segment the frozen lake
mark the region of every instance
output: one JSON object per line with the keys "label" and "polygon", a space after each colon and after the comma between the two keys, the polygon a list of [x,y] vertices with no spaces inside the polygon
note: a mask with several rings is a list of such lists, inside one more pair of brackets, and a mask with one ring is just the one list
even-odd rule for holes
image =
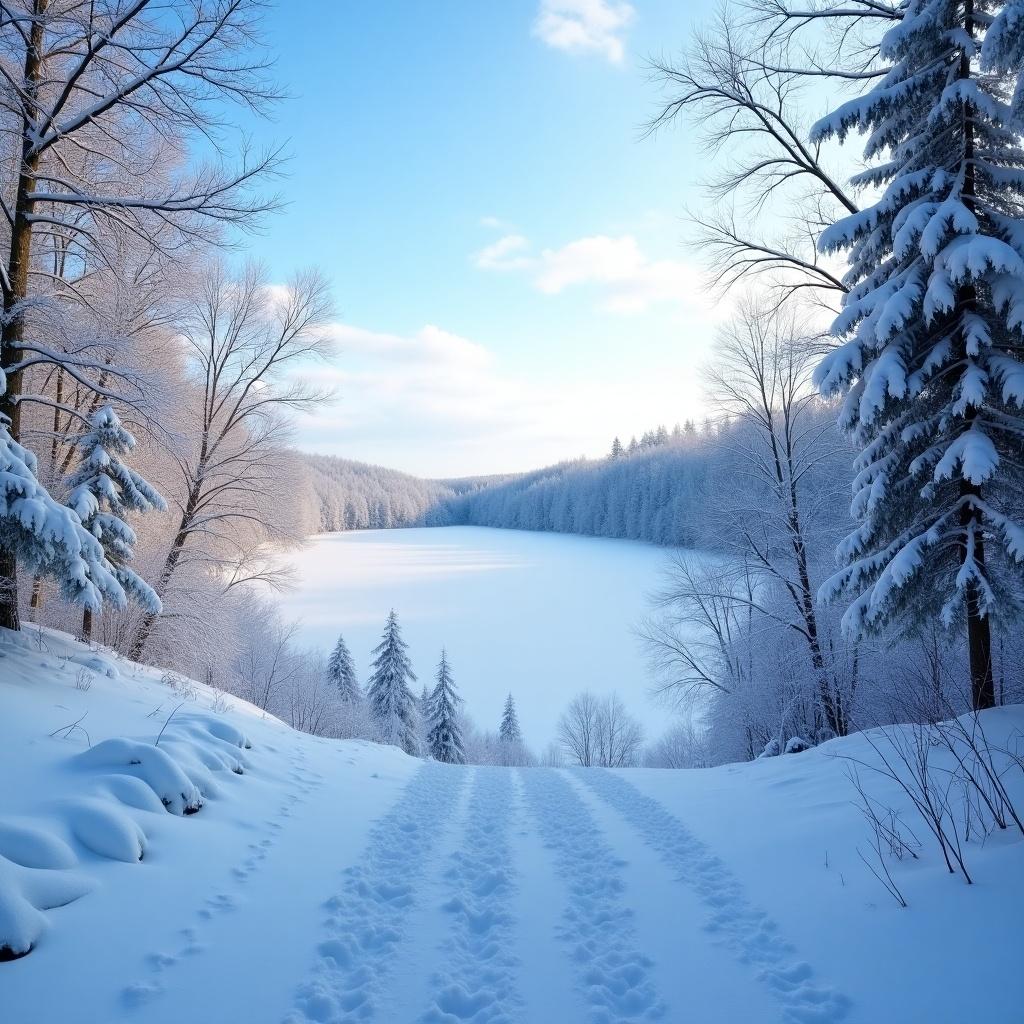
{"label": "frozen lake", "polygon": [[658,587],[667,552],[639,542],[473,527],[450,527],[340,533],[316,537],[294,559],[299,586],[281,599],[285,616],[300,620],[304,643],[328,650],[343,632],[365,683],[372,648],[378,644],[385,618],[392,606],[397,610],[419,683],[431,682],[442,645],[447,648],[455,677],[471,717],[481,727],[496,729],[507,692],[514,693],[525,737],[539,751],[554,737],[555,723],[565,704],[579,691],[618,692],[651,736],[663,729],[667,712],[648,697],[650,683],[643,654],[632,630],[647,611],[647,596]]}

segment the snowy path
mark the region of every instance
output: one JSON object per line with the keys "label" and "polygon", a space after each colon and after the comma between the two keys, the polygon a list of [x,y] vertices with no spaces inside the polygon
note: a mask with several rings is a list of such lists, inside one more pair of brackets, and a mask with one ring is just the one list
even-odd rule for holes
{"label": "snowy path", "polygon": [[[83,970],[100,981],[77,989],[41,986],[47,962],[40,956],[25,958],[24,993],[13,992],[18,1024],[162,1024],[237,1021],[241,1024],[604,1024],[776,1021],[780,1024],[853,1024],[845,998],[824,984],[749,899],[719,858],[677,818],[620,776],[609,772],[457,767],[410,762],[381,748],[349,749],[303,741],[274,750],[246,776],[253,808],[262,802],[263,815],[241,814],[226,802],[195,822],[211,834],[180,846],[176,863],[162,861],[159,831],[150,857],[128,880],[154,871],[183,873],[179,901],[160,904],[143,884],[107,918],[108,943],[80,951]],[[136,937],[140,920],[147,922],[141,946]]]}
{"label": "snowy path", "polygon": [[610,849],[582,800],[560,773],[546,768],[521,772],[527,801],[537,830],[553,854],[556,870],[567,892],[559,934],[587,1010],[584,1019],[597,1024],[613,1024],[656,1020],[663,1016],[664,1008],[650,978],[651,960],[637,947],[630,908],[622,901],[622,865]]}
{"label": "snowy path", "polygon": [[467,823],[460,847],[452,853],[443,879],[448,896],[441,906],[448,919],[448,936],[438,950],[441,965],[431,980],[435,996],[420,1020],[423,1024],[450,1024],[455,1021],[471,1021],[475,1024],[513,1024],[521,1019],[522,999],[518,989],[519,965],[514,949],[515,922],[510,907],[516,884],[510,863],[509,830],[509,807],[514,795],[510,772],[499,768],[477,768],[474,775],[474,786],[467,812]]}
{"label": "snowy path", "polygon": [[678,882],[694,891],[706,909],[705,920],[696,924],[707,932],[710,940],[727,948],[742,964],[753,968],[757,977],[780,1004],[783,1019],[797,1024],[828,1024],[845,1018],[849,1002],[842,994],[815,981],[811,964],[797,957],[792,946],[779,934],[777,925],[763,912],[750,904],[741,886],[717,856],[691,833],[655,800],[645,796],[621,776],[607,771],[579,771],[572,773],[613,809],[669,866]]}
{"label": "snowy path", "polygon": [[313,978],[302,986],[292,1021],[343,1022],[375,1019],[377,1004],[385,994],[385,987],[406,936],[404,923],[416,903],[418,885],[422,882],[440,827],[452,813],[469,772],[429,762],[416,773],[396,806],[373,829],[368,846],[359,862],[346,869],[343,889],[325,902],[327,938],[320,944]]}

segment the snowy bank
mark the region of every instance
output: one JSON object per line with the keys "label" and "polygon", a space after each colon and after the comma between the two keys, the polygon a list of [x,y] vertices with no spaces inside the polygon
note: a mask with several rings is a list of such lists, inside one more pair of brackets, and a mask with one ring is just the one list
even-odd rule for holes
{"label": "snowy bank", "polygon": [[[48,961],[76,947],[76,958],[93,942],[117,941],[98,921],[115,922],[148,885],[156,899],[178,899],[188,886],[188,871],[197,858],[227,855],[223,839],[239,840],[238,830],[250,830],[294,790],[293,748],[316,743],[245,702],[197,682],[124,660],[111,652],[88,647],[59,632],[31,627],[19,634],[0,630],[0,761],[8,783],[0,803],[0,960]],[[376,761],[408,769],[398,752],[353,742],[348,752],[370,751]],[[144,881],[130,879],[131,871],[142,872]]]}
{"label": "snowy bank", "polygon": [[[892,1021],[1011,1024],[1021,1019],[1020,915],[1024,902],[1024,841],[1014,821],[994,828],[975,807],[960,850],[973,884],[947,865],[906,791],[884,773],[884,763],[926,736],[929,767],[938,779],[955,779],[956,756],[934,736],[908,727],[848,737],[802,753],[705,770],[568,770],[426,765],[390,747],[310,737],[208,687],[88,649],[58,632],[0,635],[0,767],[7,781],[0,803],[0,935],[14,959],[0,964],[2,1017],[23,1024],[146,1024],[414,1022],[547,1024],[551,1021],[776,1021],[823,1024]],[[1018,813],[1024,805],[1024,772],[1011,755],[1024,748],[1024,708],[986,711],[980,721],[1000,763],[1001,779]],[[873,856],[873,834],[850,775],[854,769],[882,824],[899,835]],[[868,866],[890,876],[902,905]],[[950,813],[962,814],[959,791],[948,792]]]}

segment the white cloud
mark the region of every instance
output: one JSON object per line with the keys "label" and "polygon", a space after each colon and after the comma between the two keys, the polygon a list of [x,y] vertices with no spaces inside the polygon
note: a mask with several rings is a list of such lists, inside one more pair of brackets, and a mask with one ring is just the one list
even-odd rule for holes
{"label": "white cloud", "polygon": [[316,381],[333,386],[338,398],[331,408],[301,419],[301,434],[318,449],[367,458],[360,452],[400,441],[407,450],[434,443],[446,450],[463,446],[479,437],[502,436],[537,420],[536,396],[524,397],[525,389],[499,371],[493,353],[484,346],[430,323],[407,335],[378,332],[340,323],[330,329],[338,350],[330,366],[316,368]]}
{"label": "white cloud", "polygon": [[570,52],[599,53],[612,63],[621,63],[624,53],[623,33],[635,15],[635,9],[628,3],[611,0],[541,0],[540,8],[533,26],[533,33],[550,47]]}
{"label": "white cloud", "polygon": [[492,359],[491,353],[483,346],[433,325],[426,325],[413,334],[406,336],[375,332],[345,324],[337,324],[331,326],[330,333],[342,354],[368,357],[376,361],[431,367],[442,367],[448,370],[460,368],[486,366]]}
{"label": "white cloud", "polygon": [[339,344],[330,364],[306,369],[306,375],[335,388],[336,399],[314,413],[298,417],[298,447],[436,476],[530,469],[584,453],[603,454],[613,434],[645,430],[662,421],[669,423],[695,413],[697,394],[693,376],[679,369],[684,353],[662,366],[653,380],[645,365],[633,364],[613,376],[592,375],[579,366],[561,372],[531,371],[528,377],[502,363],[488,347],[432,324],[407,334],[379,332],[341,323],[330,331]]}
{"label": "white cloud", "polygon": [[533,261],[523,253],[529,248],[529,242],[523,235],[510,234],[502,237],[475,254],[474,260],[477,267],[486,270],[513,270],[527,268]]}
{"label": "white cloud", "polygon": [[628,235],[618,236],[596,235],[573,241],[558,249],[546,249],[541,255],[540,268],[534,283],[542,293],[553,295],[575,286],[599,287],[604,294],[599,307],[608,312],[623,314],[643,313],[655,305],[683,306],[690,310],[710,312],[708,289],[700,270],[686,262],[675,260],[652,260],[643,253],[635,237]]}
{"label": "white cloud", "polygon": [[529,255],[530,241],[522,235],[507,235],[475,254],[475,264],[479,269],[491,271],[532,270],[534,287],[546,295],[556,295],[574,287],[585,287],[600,292],[598,308],[605,312],[626,315],[643,313],[656,306],[683,308],[689,313],[697,312],[706,319],[715,319],[714,307],[704,275],[698,267],[681,260],[653,260],[644,253],[634,235],[596,235],[574,240],[557,249],[544,249],[537,258]]}

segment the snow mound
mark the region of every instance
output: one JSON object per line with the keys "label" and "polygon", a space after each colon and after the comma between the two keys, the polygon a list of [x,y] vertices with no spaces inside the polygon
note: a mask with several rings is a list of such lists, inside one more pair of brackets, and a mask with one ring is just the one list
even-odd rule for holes
{"label": "snow mound", "polygon": [[60,869],[32,868],[17,864],[0,855],[0,962],[16,959],[29,953],[34,947],[48,924],[41,911],[67,905],[88,893],[94,887],[88,878],[77,872]]}
{"label": "snow mound", "polygon": [[203,800],[199,789],[171,756],[158,746],[122,738],[112,738],[101,742],[76,757],[82,767],[114,769],[136,777],[149,785],[168,811],[179,815],[196,813],[202,806]]}
{"label": "snow mound", "polygon": [[136,821],[113,804],[98,798],[85,797],[69,801],[64,807],[66,820],[73,836],[86,848],[99,856],[131,863],[139,862],[143,857],[146,845],[146,835]]}
{"label": "snow mound", "polygon": [[0,820],[0,856],[17,865],[30,868],[57,869],[73,867],[78,861],[71,848],[62,840],[34,824]]}
{"label": "snow mound", "polygon": [[158,838],[162,845],[173,838],[163,820],[168,814],[183,822],[251,768],[247,753],[253,745],[247,733],[224,718],[228,714],[242,716],[257,729],[281,725],[240,699],[225,707],[222,693],[195,681],[174,678],[190,703],[166,712],[166,672],[120,659],[106,649],[87,646],[58,631],[34,627],[19,634],[0,629],[0,652],[5,716],[0,719],[0,751],[33,785],[8,789],[0,822],[0,961],[20,958],[36,947],[49,926],[46,911],[76,900],[95,887],[91,875],[121,870],[120,864],[138,864]]}
{"label": "snow mound", "polygon": [[184,720],[194,722],[209,735],[232,746],[243,749],[251,749],[252,744],[246,735],[230,723],[221,719],[213,719],[205,716],[187,715]]}
{"label": "snow mound", "polygon": [[96,777],[96,792],[110,797],[121,804],[138,810],[154,812],[162,812],[166,810],[164,804],[148,784],[135,776],[118,774],[112,774]]}
{"label": "snow mound", "polygon": [[120,679],[120,673],[116,666],[109,660],[95,653],[89,652],[81,655],[71,655],[70,661],[89,671],[113,680]]}

